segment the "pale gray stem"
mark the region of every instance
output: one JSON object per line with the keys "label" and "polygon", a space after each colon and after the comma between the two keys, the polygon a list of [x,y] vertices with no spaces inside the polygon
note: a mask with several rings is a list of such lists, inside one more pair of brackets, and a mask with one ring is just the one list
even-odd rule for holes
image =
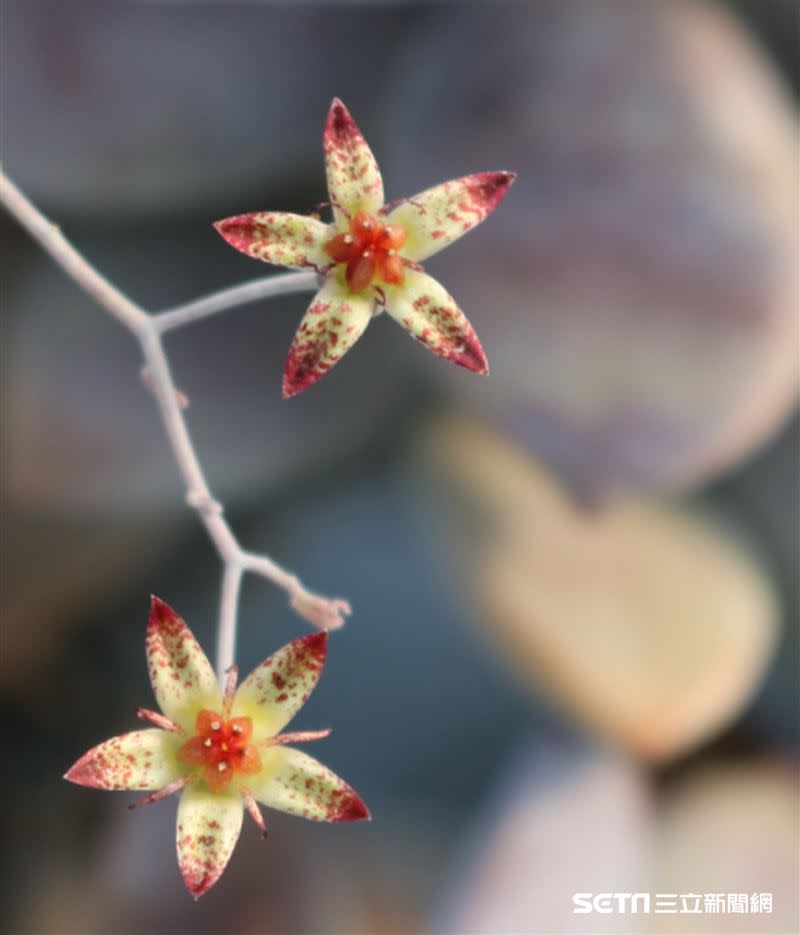
{"label": "pale gray stem", "polygon": [[217,675],[220,685],[225,686],[227,671],[234,662],[238,613],[239,596],[242,582],[243,568],[238,564],[226,564],[223,571],[217,635]]}
{"label": "pale gray stem", "polygon": [[145,361],[149,384],[156,398],[166,435],[185,486],[187,503],[196,510],[220,556],[224,569],[218,635],[217,669],[221,679],[234,660],[238,599],[243,571],[251,571],[268,579],[286,592],[291,606],[312,625],[328,628],[341,626],[350,609],[346,601],[321,597],[306,590],[297,577],[266,556],[244,551],[225,518],[223,506],[212,495],[190,437],[161,338],[161,333],[199,320],[245,302],[314,289],[317,283],[317,273],[304,271],[264,278],[219,292],[153,316],[127,297],[88,263],[85,259],[62,235],[60,229],[46,218],[0,170],[0,202],[69,275],[77,283],[138,339]]}
{"label": "pale gray stem", "polygon": [[303,270],[276,276],[261,277],[250,282],[219,291],[201,299],[160,312],[153,319],[154,327],[162,333],[193,323],[234,307],[260,300],[288,294],[315,290],[319,284],[319,278],[316,272]]}

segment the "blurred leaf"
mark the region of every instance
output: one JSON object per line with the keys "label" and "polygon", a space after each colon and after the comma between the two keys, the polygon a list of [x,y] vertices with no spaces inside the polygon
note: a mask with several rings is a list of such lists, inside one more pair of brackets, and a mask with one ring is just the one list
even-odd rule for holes
{"label": "blurred leaf", "polygon": [[777,625],[773,591],[757,565],[725,532],[706,519],[648,501],[621,501],[595,513],[578,509],[547,473],[512,445],[474,424],[452,422],[437,425],[431,455],[450,483],[485,513],[485,524],[472,532],[468,556],[473,584],[490,640],[529,685],[540,689],[592,729],[646,759],[663,760],[682,754],[728,724],[745,706],[759,684],[775,644]]}
{"label": "blurred leaf", "polygon": [[[660,935],[738,934],[781,935],[798,931],[797,885],[800,860],[797,838],[798,771],[776,762],[727,763],[688,772],[676,787],[657,791],[633,765],[607,756],[593,756],[572,764],[560,751],[531,744],[506,763],[502,781],[468,837],[467,859],[456,864],[435,931],[448,934],[515,932],[531,935]],[[655,911],[655,894],[674,894],[677,907],[680,894],[707,894],[747,893],[748,902],[753,893],[772,893],[774,910],[768,914],[660,914]],[[573,915],[573,893],[650,893],[651,912]]]}
{"label": "blurred leaf", "polygon": [[430,266],[453,293],[481,336],[491,368],[491,379],[478,385],[448,373],[453,389],[490,413],[587,500],[595,501],[618,491],[683,488],[726,470],[763,444],[783,422],[798,399],[797,234],[797,126],[790,100],[768,64],[736,21],[720,7],[700,2],[643,3],[566,1],[479,4],[441,13],[441,29],[430,30],[404,61],[388,125],[392,138],[385,170],[404,191],[477,167],[516,170],[520,177],[490,227],[476,231]]}
{"label": "blurred leaf", "polygon": [[608,756],[571,763],[562,751],[530,744],[504,765],[503,779],[472,833],[465,859],[455,868],[435,932],[445,935],[516,933],[619,935],[640,931],[640,921],[634,917],[630,922],[618,915],[572,915],[574,892],[628,892],[641,890],[645,883],[651,817],[649,795],[644,775],[629,762]]}
{"label": "blurred leaf", "polygon": [[[766,935],[800,931],[798,888],[800,877],[800,850],[798,838],[798,806],[800,786],[796,765],[785,762],[755,762],[717,765],[686,776],[661,804],[653,843],[655,858],[651,888],[655,891],[689,893],[772,893],[773,911],[769,914],[726,914],[723,932]],[[654,916],[652,931],[669,935],[713,935],[721,931],[720,920],[712,915]]]}

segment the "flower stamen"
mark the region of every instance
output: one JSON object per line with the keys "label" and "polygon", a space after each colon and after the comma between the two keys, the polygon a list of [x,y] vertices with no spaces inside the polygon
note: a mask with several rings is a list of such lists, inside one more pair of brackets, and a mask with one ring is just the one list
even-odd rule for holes
{"label": "flower stamen", "polygon": [[195,727],[196,734],[180,747],[177,754],[179,760],[189,766],[201,768],[204,781],[211,791],[219,792],[228,787],[235,773],[250,774],[258,772],[261,768],[261,758],[257,747],[250,742],[253,728],[252,721],[249,717],[223,718],[213,712],[202,710],[197,715]]}
{"label": "flower stamen", "polygon": [[325,251],[335,264],[346,264],[345,280],[353,292],[361,292],[370,286],[376,276],[385,284],[400,285],[403,280],[403,264],[397,252],[406,240],[406,230],[395,224],[381,224],[372,216],[362,211],[351,220],[349,232],[336,234],[325,244]]}

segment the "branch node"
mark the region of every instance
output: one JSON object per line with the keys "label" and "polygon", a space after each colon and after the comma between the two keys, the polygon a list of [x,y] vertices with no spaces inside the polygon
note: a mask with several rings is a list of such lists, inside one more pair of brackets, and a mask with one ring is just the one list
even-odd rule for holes
{"label": "branch node", "polygon": [[[58,225],[47,219],[5,175],[0,166],[0,201],[41,246],[86,293],[94,298],[139,341],[146,363],[141,372],[143,382],[156,398],[167,438],[186,487],[186,503],[198,512],[223,562],[224,567],[223,592],[218,630],[218,666],[221,677],[233,662],[238,599],[242,573],[245,569],[261,575],[286,592],[294,609],[313,625],[328,629],[341,627],[350,608],[346,601],[321,597],[306,591],[298,579],[267,556],[243,551],[223,516],[223,505],[211,495],[181,411],[188,405],[188,398],[175,387],[161,339],[163,333],[245,303],[313,289],[323,268],[260,278],[153,315],[126,296],[91,265],[63,236]],[[179,788],[174,784],[142,800],[153,801]],[[155,724],[161,716],[147,711],[143,716]],[[164,719],[159,725],[171,730],[172,723]],[[334,204],[346,216],[350,216],[340,205]]]}
{"label": "branch node", "polygon": [[[142,381],[145,386],[153,395],[157,395],[157,389],[150,364],[144,364],[140,371],[140,376]],[[187,409],[189,405],[189,398],[183,391],[175,386],[172,390],[176,403],[181,410]]]}
{"label": "branch node", "polygon": [[212,497],[207,493],[200,491],[189,490],[186,495],[186,503],[204,516],[218,516],[223,514],[224,510],[222,503]]}

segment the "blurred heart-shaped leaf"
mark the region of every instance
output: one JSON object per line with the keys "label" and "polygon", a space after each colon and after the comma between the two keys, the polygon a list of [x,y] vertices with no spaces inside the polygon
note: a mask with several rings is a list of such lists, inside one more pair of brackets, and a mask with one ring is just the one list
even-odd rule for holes
{"label": "blurred heart-shaped leaf", "polygon": [[594,513],[580,509],[542,468],[495,434],[471,424],[450,422],[436,427],[433,456],[454,487],[484,512],[485,522],[473,532],[468,553],[475,590],[490,639],[531,687],[539,688],[591,729],[647,759],[662,760],[680,755],[729,723],[749,700],[760,681],[776,640],[776,612],[772,589],[751,557],[724,531],[708,519],[646,500],[622,501]]}

